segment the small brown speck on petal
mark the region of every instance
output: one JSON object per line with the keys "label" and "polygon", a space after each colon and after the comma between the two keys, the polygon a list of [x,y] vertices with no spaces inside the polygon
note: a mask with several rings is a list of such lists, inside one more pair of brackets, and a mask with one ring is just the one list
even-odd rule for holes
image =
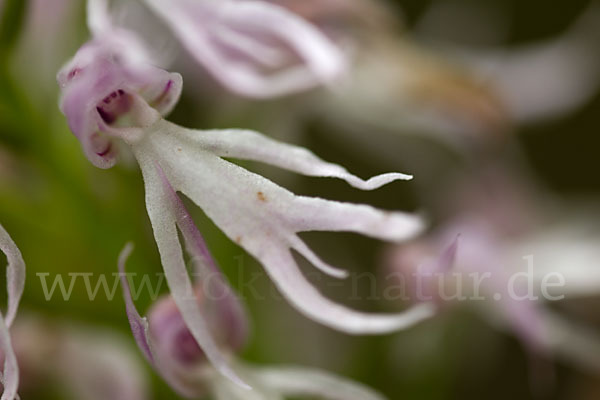
{"label": "small brown speck on petal", "polygon": [[258,193],[257,191],[257,197],[260,201],[265,202],[267,201],[267,199],[263,193],[264,192],[259,191]]}

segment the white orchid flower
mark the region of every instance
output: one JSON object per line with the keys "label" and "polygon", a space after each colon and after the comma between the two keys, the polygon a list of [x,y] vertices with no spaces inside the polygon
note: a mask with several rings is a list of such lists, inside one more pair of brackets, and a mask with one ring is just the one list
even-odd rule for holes
{"label": "white orchid flower", "polygon": [[400,314],[370,314],[353,311],[322,296],[302,274],[292,254],[294,249],[323,272],[341,279],[347,273],[325,263],[297,236],[300,231],[350,231],[393,242],[413,237],[423,229],[421,217],[407,213],[382,211],[366,205],[351,204],[295,195],[263,177],[227,161],[223,157],[259,161],[310,176],[339,178],[362,190],[371,190],[396,180],[411,179],[406,174],[390,173],[363,180],[351,174],[341,166],[325,162],[306,149],[281,143],[255,132],[239,129],[203,131],[184,128],[162,119],[174,106],[181,91],[181,75],[166,72],[144,61],[136,47],[132,57],[123,43],[138,43],[133,40],[115,38],[116,31],[96,34],[57,75],[62,90],[61,109],[89,159],[99,167],[108,168],[117,161],[117,140],[127,144],[140,164],[146,187],[146,204],[173,299],[195,339],[220,372],[241,384],[220,352],[193,297],[192,284],[186,270],[178,229],[192,242],[191,220],[183,211],[177,192],[184,194],[200,207],[225,234],[260,261],[281,292],[304,315],[330,327],[353,334],[377,334],[405,328],[431,315],[431,305],[421,305]]}

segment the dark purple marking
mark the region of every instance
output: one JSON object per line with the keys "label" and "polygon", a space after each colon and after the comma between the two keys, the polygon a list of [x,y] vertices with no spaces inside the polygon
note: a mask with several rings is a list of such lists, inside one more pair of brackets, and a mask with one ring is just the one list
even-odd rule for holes
{"label": "dark purple marking", "polygon": [[97,153],[96,154],[101,157],[103,157],[107,155],[111,150],[112,146],[112,143],[109,143],[107,147],[104,151]]}
{"label": "dark purple marking", "polygon": [[[109,124],[113,123],[116,119],[116,118],[113,114],[106,111],[101,107],[97,107],[97,110],[102,119],[105,123]],[[104,101],[106,104],[106,99]]]}
{"label": "dark purple marking", "polygon": [[167,96],[171,89],[173,85],[173,81],[169,80],[165,86],[165,87],[160,95],[153,100],[152,103],[153,105],[157,105],[163,102]]}

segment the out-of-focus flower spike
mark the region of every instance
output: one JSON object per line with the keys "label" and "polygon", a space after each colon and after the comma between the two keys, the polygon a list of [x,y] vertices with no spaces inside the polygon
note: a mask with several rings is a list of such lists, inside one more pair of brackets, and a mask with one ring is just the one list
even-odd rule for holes
{"label": "out-of-focus flower spike", "polygon": [[5,319],[0,313],[0,349],[4,355],[4,364],[1,379],[4,388],[0,400],[12,400],[18,397],[17,393],[19,382],[19,368],[12,344],[9,329],[14,320],[23,291],[25,280],[25,264],[19,250],[14,242],[4,228],[0,224],[0,250],[6,255],[8,263],[7,272],[8,310]]}
{"label": "out-of-focus flower spike", "polygon": [[596,94],[600,85],[600,57],[596,51],[600,33],[600,7],[596,1],[589,4],[571,26],[561,35],[552,39],[511,49],[497,49],[489,51],[475,52],[464,51],[466,64],[477,74],[490,83],[512,118],[521,123],[533,123],[547,119],[555,119],[567,115],[580,108]]}
{"label": "out-of-focus flower spike", "polygon": [[418,215],[395,211],[391,212],[383,211],[367,205],[347,203],[308,197],[297,196],[294,206],[298,208],[288,212],[288,218],[292,221],[297,232],[314,231],[340,231],[353,232],[379,239],[389,241],[400,241],[412,238],[423,231],[425,224],[424,219]]}
{"label": "out-of-focus flower spike", "polygon": [[344,55],[332,42],[315,27],[301,18],[279,6],[260,1],[200,1],[178,0],[166,3],[160,0],[146,0],[147,4],[168,24],[187,49],[222,85],[239,94],[252,97],[263,98],[283,95],[311,88],[337,78],[345,69]]}
{"label": "out-of-focus flower spike", "polygon": [[286,397],[291,396],[316,396],[323,399],[334,400],[384,400],[383,396],[371,389],[365,386],[324,371],[313,369],[294,367],[278,366],[275,368],[257,368],[252,371],[259,381],[264,382],[266,386],[272,388]]}

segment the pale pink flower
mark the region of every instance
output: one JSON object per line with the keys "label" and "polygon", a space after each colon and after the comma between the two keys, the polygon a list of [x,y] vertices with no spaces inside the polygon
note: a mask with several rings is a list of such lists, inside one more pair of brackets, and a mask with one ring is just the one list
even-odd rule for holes
{"label": "pale pink flower", "polygon": [[98,326],[77,323],[71,320],[60,318],[46,318],[41,315],[29,313],[19,315],[11,329],[15,354],[21,367],[20,386],[24,398],[32,398],[32,394],[47,390],[47,383],[52,381],[52,386],[59,390],[63,398],[69,400],[149,400],[149,383],[144,364],[130,344],[128,337],[118,332]]}
{"label": "pale pink flower", "polygon": [[323,297],[301,273],[291,252],[295,250],[323,272],[341,279],[348,274],[325,263],[299,238],[298,233],[305,231],[350,231],[389,241],[401,241],[419,233],[424,225],[420,217],[408,213],[382,211],[369,206],[345,203],[295,195],[263,177],[227,161],[223,157],[259,161],[310,176],[339,178],[362,190],[372,190],[398,179],[411,179],[406,174],[390,173],[362,180],[338,165],[325,162],[306,149],[278,142],[256,132],[238,129],[206,131],[187,129],[166,121],[163,116],[173,108],[181,91],[181,77],[150,65],[135,46],[133,55],[128,54],[131,33],[100,33],[80,49],[72,60],[59,72],[58,79],[62,90],[61,109],[66,116],[72,131],[80,140],[89,159],[99,167],[108,168],[116,162],[118,140],[124,143],[131,149],[141,168],[146,188],[146,204],[172,296],[192,334],[207,356],[222,373],[239,382],[220,353],[196,302],[189,299],[192,287],[185,265],[177,230],[182,231],[188,242],[193,241],[192,224],[176,192],[181,192],[199,206],[225,234],[261,262],[281,292],[303,314],[327,326],[353,334],[375,334],[406,328],[430,315],[431,308],[424,304],[400,314],[371,314],[356,312]]}
{"label": "pale pink flower", "polygon": [[317,27],[293,13],[275,4],[259,0],[174,0],[166,2],[161,0],[144,0],[149,7],[164,20],[192,56],[223,86],[236,93],[251,97],[264,98],[289,94],[329,83],[338,77],[345,69],[345,60],[343,54]]}

